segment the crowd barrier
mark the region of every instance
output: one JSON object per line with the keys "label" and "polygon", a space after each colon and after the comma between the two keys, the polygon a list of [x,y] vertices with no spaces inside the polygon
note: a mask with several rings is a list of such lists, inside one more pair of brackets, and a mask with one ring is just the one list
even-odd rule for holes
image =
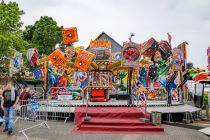
{"label": "crowd barrier", "polygon": [[26,139],[29,139],[26,133],[26,131],[30,131],[29,130],[39,127],[38,128],[42,127],[50,129],[47,123],[48,115],[48,113],[42,110],[46,110],[47,106],[46,105],[42,105],[38,102],[35,101],[31,102],[28,101],[27,103],[25,100],[24,104],[21,104],[17,109],[15,112],[15,121],[14,123],[17,131],[25,136]]}
{"label": "crowd barrier", "polygon": [[[18,107],[16,109],[14,114],[14,118],[15,130],[24,135],[26,139],[29,139],[26,133],[32,129],[39,128],[41,127],[49,129],[50,128],[48,124],[47,125],[48,120],[64,120],[65,124],[69,118],[70,119],[71,106],[70,102],[66,101],[52,100],[32,99],[34,100],[20,100],[19,103]],[[66,105],[64,106],[60,106],[64,104]]]}

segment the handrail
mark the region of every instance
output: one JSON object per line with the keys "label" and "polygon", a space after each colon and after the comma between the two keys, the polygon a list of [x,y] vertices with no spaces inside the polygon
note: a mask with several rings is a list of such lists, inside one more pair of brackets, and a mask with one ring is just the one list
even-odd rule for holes
{"label": "handrail", "polygon": [[[136,96],[134,94],[134,97],[136,97],[137,103],[136,104],[134,102],[134,105],[136,105],[136,107],[139,107],[140,111],[145,115],[145,120],[146,120],[147,106],[147,102],[146,95],[144,93],[140,93],[143,94],[143,97],[139,96],[140,95]],[[142,108],[140,106],[140,102],[139,104],[140,98],[142,100],[144,98],[145,105],[144,106],[145,109],[143,111]]]}
{"label": "handrail", "polygon": [[[145,112],[142,111],[140,107],[140,109],[145,115],[146,117],[146,111],[147,105],[146,101],[147,102],[145,94],[143,92],[145,104]],[[140,95],[141,101],[143,99]]]}

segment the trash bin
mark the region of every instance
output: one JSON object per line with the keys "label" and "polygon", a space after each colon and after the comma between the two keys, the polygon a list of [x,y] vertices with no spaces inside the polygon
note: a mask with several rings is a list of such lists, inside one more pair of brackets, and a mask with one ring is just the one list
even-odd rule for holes
{"label": "trash bin", "polygon": [[151,114],[152,123],[156,125],[161,125],[162,121],[162,116],[161,112],[153,111]]}

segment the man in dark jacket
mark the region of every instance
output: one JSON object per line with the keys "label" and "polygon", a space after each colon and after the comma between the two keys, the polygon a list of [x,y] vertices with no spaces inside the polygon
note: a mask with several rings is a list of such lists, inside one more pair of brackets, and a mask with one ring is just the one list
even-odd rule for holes
{"label": "man in dark jacket", "polygon": [[18,91],[14,88],[11,82],[7,84],[7,86],[6,90],[3,91],[2,98],[1,107],[3,111],[4,109],[5,121],[5,130],[4,128],[3,132],[7,132],[8,130],[8,134],[11,134],[13,130],[13,112],[16,107],[18,103],[19,99]]}

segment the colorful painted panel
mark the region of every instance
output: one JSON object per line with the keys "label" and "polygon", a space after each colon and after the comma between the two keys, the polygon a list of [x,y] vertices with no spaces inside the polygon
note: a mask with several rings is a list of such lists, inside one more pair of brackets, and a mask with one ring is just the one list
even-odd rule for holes
{"label": "colorful painted panel", "polygon": [[111,50],[109,49],[99,49],[95,50],[97,49],[92,49],[91,52],[92,53],[95,55],[95,61],[104,61],[109,60],[111,54]]}
{"label": "colorful painted panel", "polygon": [[124,43],[123,46],[123,53],[122,51],[123,58],[122,56],[123,64],[122,62],[123,66],[138,66],[139,64],[140,53],[135,44],[136,43]]}
{"label": "colorful painted panel", "polygon": [[176,71],[181,71],[182,69],[182,67],[184,63],[184,55],[182,50],[177,48],[174,48],[173,51],[173,57],[172,55],[173,63],[173,69]]}
{"label": "colorful painted panel", "polygon": [[82,70],[86,71],[90,65],[94,57],[94,54],[92,53],[90,53],[84,50],[80,50],[78,54],[74,63],[75,66]]}
{"label": "colorful painted panel", "polygon": [[142,44],[142,46],[143,46],[141,51],[142,53],[142,55],[150,57],[151,56],[155,53],[158,48],[158,44],[156,40],[154,38],[150,38],[150,39]]}
{"label": "colorful painted panel", "polygon": [[26,57],[28,61],[31,65],[31,66],[35,66],[38,65],[38,56],[39,58],[38,50],[35,48],[31,48],[30,50],[29,48],[26,54]]}
{"label": "colorful painted panel", "polygon": [[59,69],[66,66],[66,65],[69,61],[60,50],[56,49],[58,50],[56,50],[48,56],[49,59],[56,68]]}
{"label": "colorful painted panel", "polygon": [[172,54],[171,50],[171,46],[170,45],[167,41],[162,40],[158,43],[159,45],[159,49],[161,56],[163,60],[167,60],[170,56]]}
{"label": "colorful painted panel", "polygon": [[37,69],[36,67],[33,71],[34,77],[36,79],[41,79],[42,77],[42,73],[43,73],[41,69],[37,67]]}
{"label": "colorful painted panel", "polygon": [[62,31],[64,44],[71,44],[75,42],[78,42],[78,38],[77,29],[76,27],[71,27],[73,28],[64,28]]}

